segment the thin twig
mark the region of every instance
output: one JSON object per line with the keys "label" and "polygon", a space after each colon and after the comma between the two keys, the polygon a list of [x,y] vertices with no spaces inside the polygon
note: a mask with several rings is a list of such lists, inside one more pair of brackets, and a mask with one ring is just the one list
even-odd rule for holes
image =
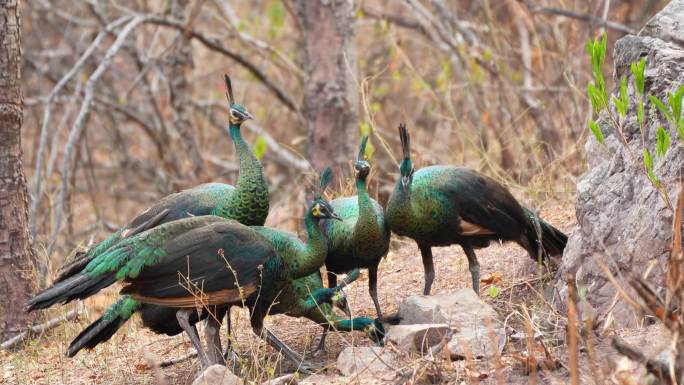
{"label": "thin twig", "polygon": [[569,358],[571,385],[579,385],[578,360],[577,331],[577,319],[576,304],[577,296],[575,282],[573,274],[569,273],[567,275],[568,297],[568,308],[567,312],[568,316],[567,328],[568,332]]}
{"label": "thin twig", "polygon": [[[276,97],[280,101],[289,109],[299,115],[299,110],[296,103],[278,86],[262,71],[240,54],[231,50],[222,44],[219,39],[210,37],[193,30],[188,31],[190,38],[196,39],[206,47],[213,51],[218,52],[234,60],[245,68],[269,89]],[[174,28],[183,31],[186,25],[178,21],[169,19],[156,15],[148,15],[146,21],[153,24]]]}
{"label": "thin twig", "polygon": [[33,335],[42,333],[62,324],[64,322],[75,319],[80,314],[82,307],[77,308],[79,309],[74,309],[63,315],[52,319],[42,324],[32,326],[13,337],[7,340],[0,345],[0,348],[9,350],[27,338]]}
{"label": "thin twig", "polygon": [[69,175],[71,162],[71,154],[79,139],[84,128],[84,123],[92,105],[96,83],[105,72],[111,64],[114,57],[122,47],[126,41],[129,34],[142,23],[151,17],[149,16],[136,16],[127,23],[118,36],[114,43],[110,46],[103,59],[86,83],[85,90],[85,95],[78,116],[74,122],[65,147],[64,158],[61,171],[62,175],[62,182],[59,196],[56,208],[53,230],[48,245],[47,253],[49,257],[54,249],[55,242],[61,228],[65,201],[68,188]]}
{"label": "thin twig", "polygon": [[31,203],[29,215],[30,219],[30,228],[31,236],[35,238],[36,234],[36,217],[38,205],[42,199],[42,171],[48,138],[48,128],[51,122],[52,104],[62,89],[82,67],[100,45],[109,32],[132,18],[127,16],[118,19],[109,24],[101,31],[98,34],[71,69],[66,73],[52,89],[45,102],[45,107],[43,115],[39,143],[39,148],[35,168],[34,184],[35,186],[34,198]]}
{"label": "thin twig", "polygon": [[526,3],[531,13],[541,13],[566,17],[588,22],[604,27],[628,34],[635,34],[636,32],[631,28],[622,24],[602,19],[589,14],[584,14],[569,10],[562,9],[560,8],[536,6]]}

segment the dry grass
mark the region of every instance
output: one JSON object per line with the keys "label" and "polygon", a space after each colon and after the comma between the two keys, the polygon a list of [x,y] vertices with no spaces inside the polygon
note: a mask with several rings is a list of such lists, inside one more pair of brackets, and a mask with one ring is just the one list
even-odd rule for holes
{"label": "dry grass", "polygon": [[[43,335],[30,340],[24,348],[14,353],[2,352],[3,381],[8,384],[109,384],[113,383],[140,384],[158,383],[154,371],[148,368],[146,352],[159,362],[181,356],[193,349],[185,336],[168,337],[157,336],[141,327],[137,318],[128,323],[107,343],[100,345],[92,352],[82,352],[72,359],[67,359],[64,355],[69,342],[77,333],[100,314],[116,297],[116,287],[101,294],[85,301],[87,311],[78,322],[66,323]],[[380,267],[379,297],[384,310],[388,313],[397,312],[399,303],[407,296],[422,292],[423,274],[418,249],[412,241],[395,238],[393,248]],[[521,248],[513,244],[495,245],[478,252],[482,267],[482,278],[499,273],[503,280],[497,284],[502,288],[535,277],[536,268]],[[435,249],[436,277],[433,291],[442,293],[471,285],[465,257],[459,247]],[[311,350],[318,341],[321,329],[307,320],[277,316],[268,318],[267,323],[276,334],[298,351]],[[250,329],[245,310],[234,311],[234,324],[239,352],[248,356],[271,360],[265,370],[292,370],[286,363],[281,368],[272,350],[256,339]],[[468,378],[468,373],[485,372],[493,378],[493,367],[486,363],[473,363],[477,368],[484,365],[484,369],[467,368],[464,362],[453,363],[455,371],[446,370],[443,363],[429,363],[417,359],[406,361],[406,369],[414,365],[422,369],[415,372],[420,378],[438,375],[444,379]],[[484,297],[493,305],[503,318],[523,302],[533,309],[542,306],[528,288],[520,285],[506,290],[496,299]],[[347,345],[372,345],[362,333],[333,333],[328,340],[328,355],[312,360],[334,364],[335,358]],[[367,276],[363,273],[361,278],[346,290],[355,315],[374,316],[373,305],[367,291]],[[195,359],[161,370],[162,374],[171,385],[188,383],[200,368]],[[555,203],[542,210],[542,215],[567,232],[574,226],[573,209],[567,204]],[[504,354],[502,361],[506,376],[519,372],[511,358]],[[52,316],[57,312],[66,311],[67,307],[47,312]],[[519,375],[522,382],[526,376]],[[400,296],[395,293],[407,293]]]}

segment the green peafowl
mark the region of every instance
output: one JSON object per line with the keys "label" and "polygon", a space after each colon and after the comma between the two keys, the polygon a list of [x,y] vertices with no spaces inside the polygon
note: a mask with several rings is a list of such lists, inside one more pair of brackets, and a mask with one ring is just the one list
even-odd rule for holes
{"label": "green peafowl", "polygon": [[[185,326],[192,326],[201,319],[207,318],[206,336],[210,351],[199,355],[203,363],[211,363],[220,362],[221,342],[217,333],[224,313],[229,312],[230,307],[241,303],[229,302],[224,304],[200,302],[211,307],[199,313],[193,310],[184,314],[185,324],[173,318],[181,309],[148,299],[143,300],[133,297],[123,298],[109,309],[102,318],[87,328],[72,342],[67,354],[73,357],[82,347],[91,348],[110,338],[127,319],[136,311],[141,311],[144,324],[159,333],[178,334],[178,326],[187,331]],[[258,234],[261,230],[271,238],[266,241],[270,245],[277,245],[276,253],[281,253],[290,259],[283,261],[283,267],[287,274],[286,284],[278,284],[283,293],[293,292],[290,288],[293,284],[290,278],[302,276],[310,271],[318,271],[325,259],[326,245],[318,227],[318,222],[324,218],[335,218],[336,215],[321,195],[332,178],[332,171],[328,168],[322,173],[317,195],[309,207],[306,219],[309,231],[309,244],[305,245],[295,237],[296,241],[289,239],[288,234],[264,227],[254,227],[248,228]],[[121,258],[117,250],[129,248],[131,243],[149,232],[159,230],[158,237],[162,240],[184,235],[180,228],[176,231],[170,232],[165,229],[170,225],[185,221],[220,217],[205,216],[172,222],[123,241],[89,264],[107,263],[108,256],[116,260]],[[294,362],[302,363],[301,357],[280,341],[270,331],[264,330],[268,341]],[[58,301],[67,301],[72,299],[51,295],[40,295],[30,302],[30,309],[47,307]],[[322,289],[315,292],[311,300],[317,303],[328,302],[336,290]],[[142,252],[152,252],[149,246],[141,242]],[[288,307],[287,303],[280,305],[276,304],[279,313]],[[357,326],[365,325],[363,320],[357,320]],[[270,302],[275,302],[273,297],[265,297]],[[197,349],[199,343],[198,339],[193,341]],[[228,316],[228,329],[230,332],[230,316]],[[295,305],[296,301],[291,299],[290,304]],[[282,302],[281,295],[276,302]],[[301,258],[301,262],[291,260]],[[257,330],[262,331],[260,323]],[[148,263],[143,260],[136,263]],[[67,280],[57,285],[66,284]],[[301,368],[306,370],[306,364]],[[139,284],[144,287],[145,282]],[[229,267],[234,268],[231,263]]]}
{"label": "green peafowl", "polygon": [[78,272],[94,258],[122,240],[159,225],[190,216],[213,215],[236,220],[246,225],[263,225],[269,212],[268,187],[262,166],[242,137],[240,131],[241,124],[252,117],[242,105],[235,103],[230,78],[224,75],[227,91],[227,97],[230,103],[229,134],[234,144],[239,163],[239,174],[236,187],[221,183],[208,183],[166,196],[144,211],[126,225],[85,253],[80,254],[72,261],[61,268],[56,282],[63,280]]}
{"label": "green peafowl", "polygon": [[[219,362],[220,356],[213,347],[207,355],[201,345],[194,325],[189,322],[197,307],[248,306],[252,328],[257,335],[261,335],[263,328],[263,320],[272,304],[291,279],[285,263],[265,238],[252,229],[233,220],[210,215],[181,219],[160,225],[132,237],[127,237],[92,260],[80,271],[46,289],[28,301],[28,310],[43,309],[59,302],[64,303],[77,299],[85,299],[118,281],[123,281],[125,285],[121,291],[137,302],[175,308],[177,321],[190,338],[197,351],[204,366]],[[118,316],[123,319],[137,308],[131,301],[125,301],[106,318]],[[207,342],[220,345],[216,324],[221,322],[206,323],[214,339]],[[277,347],[282,350],[290,349],[280,342]]]}
{"label": "green peafowl", "polygon": [[521,206],[505,187],[491,179],[467,168],[437,165],[423,168],[415,172],[411,158],[409,135],[405,125],[401,124],[399,128],[403,157],[399,167],[401,175],[387,203],[386,216],[390,229],[396,234],[413,238],[421,251],[425,276],[424,294],[429,295],[434,277],[434,271],[431,247],[458,244],[462,247],[467,257],[474,291],[479,295],[479,265],[473,248],[487,247],[491,240],[514,241],[523,247],[534,260],[562,254],[567,242],[566,235],[538,217],[528,209]]}
{"label": "green peafowl", "polygon": [[[332,308],[329,302],[331,293],[337,293],[350,282],[358,277],[358,269],[349,274],[345,280],[331,291],[322,287],[320,272],[316,272],[306,277],[294,280],[291,285],[286,285],[285,289],[270,310],[270,314],[284,314],[294,317],[305,317],[324,327],[330,327],[340,331],[348,331],[357,330],[365,332],[372,341],[379,343],[384,339],[384,326],[377,320],[373,320],[363,317],[358,317],[351,320],[347,319],[342,319],[333,313]],[[176,317],[177,309],[168,307],[146,304],[134,299],[129,295],[124,295],[106,310],[103,315],[81,332],[71,343],[66,354],[71,358],[83,348],[90,349],[110,339],[127,320],[135,313],[139,313],[144,326],[158,334],[175,335],[180,334],[183,330]],[[190,315],[189,323],[194,324],[209,316],[209,311],[203,310]]]}
{"label": "green peafowl", "polygon": [[386,222],[382,207],[373,199],[368,194],[366,183],[370,170],[370,164],[366,161],[364,156],[368,139],[365,135],[362,139],[357,159],[355,163],[357,196],[339,198],[329,202],[334,210],[341,217],[343,221],[325,221],[323,227],[328,239],[328,255],[325,263],[328,274],[329,287],[335,287],[337,274],[346,272],[356,268],[367,268],[369,273],[369,292],[374,304],[378,317],[383,318],[377,295],[377,272],[380,261],[387,253],[389,248],[390,232]]}

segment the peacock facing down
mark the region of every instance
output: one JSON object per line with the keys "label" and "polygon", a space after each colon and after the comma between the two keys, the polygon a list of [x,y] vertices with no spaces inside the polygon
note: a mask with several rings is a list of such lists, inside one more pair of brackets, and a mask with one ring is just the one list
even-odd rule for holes
{"label": "peacock facing down", "polygon": [[214,215],[235,220],[246,225],[263,225],[269,212],[268,187],[262,166],[242,137],[240,131],[241,124],[252,117],[242,105],[235,103],[230,79],[226,74],[224,78],[227,89],[227,97],[230,103],[229,134],[234,144],[236,154],[239,160],[239,174],[236,187],[222,183],[208,183],[166,196],[144,211],[126,225],[104,240],[60,269],[61,270],[56,282],[63,280],[78,272],[92,260],[122,240],[162,224],[190,216]]}
{"label": "peacock facing down", "polygon": [[[381,342],[384,337],[384,327],[379,321],[363,317],[357,317],[353,319],[342,319],[334,313],[330,304],[330,292],[323,287],[319,271],[306,277],[294,280],[291,285],[287,285],[270,311],[273,314],[285,314],[292,317],[305,317],[326,328],[332,328],[339,331],[349,331],[356,330],[365,332],[373,342]],[[139,313],[144,326],[158,334],[165,334],[171,336],[184,332],[176,317],[178,309],[168,307],[146,304],[134,299],[129,295],[124,295],[106,310],[103,315],[82,331],[71,343],[67,352],[68,357],[72,357],[84,348],[91,349],[100,344],[109,340],[135,313]],[[190,315],[189,323],[193,325],[209,316],[210,310],[216,311],[210,315],[216,318],[224,310],[214,309],[203,309]],[[333,290],[334,293],[338,292],[347,284],[358,276],[358,269],[348,275],[348,279]],[[208,340],[219,338],[212,335],[211,329],[207,329]]]}
{"label": "peacock facing down", "polygon": [[381,260],[387,253],[389,248],[390,232],[386,222],[382,207],[368,193],[366,183],[370,170],[370,165],[364,158],[368,137],[363,136],[355,165],[357,195],[336,199],[330,202],[334,210],[341,217],[342,221],[324,221],[324,230],[328,238],[328,253],[326,261],[326,267],[330,287],[335,287],[337,274],[347,272],[355,268],[367,268],[369,273],[369,292],[375,306],[378,317],[382,319],[382,313],[377,296],[377,276],[378,266]]}
{"label": "peacock facing down", "polygon": [[397,182],[387,205],[386,216],[390,229],[398,235],[410,237],[415,240],[421,252],[425,274],[424,294],[429,295],[434,277],[434,271],[431,247],[459,244],[467,256],[474,291],[479,295],[479,266],[474,249],[485,247],[493,240],[512,241],[523,247],[534,260],[562,254],[567,242],[567,236],[519,204],[506,188],[493,180],[468,168],[437,165],[423,168],[415,172],[411,158],[409,135],[405,125],[401,124],[399,128],[403,157],[399,167],[401,176]]}
{"label": "peacock facing down", "polygon": [[[364,318],[356,319],[349,325],[339,319],[319,317],[314,307],[330,300],[339,289],[323,289],[320,284],[303,298],[296,297],[303,294],[298,281],[292,281],[291,277],[298,277],[318,269],[325,259],[326,246],[320,230],[316,231],[320,219],[336,217],[326,201],[319,196],[333,177],[329,168],[322,174],[318,192],[307,212],[306,220],[309,231],[309,241],[305,246],[297,237],[294,241],[287,234],[274,229],[259,227],[249,227],[250,232],[257,234],[262,231],[272,239],[258,238],[274,248],[282,263],[281,269],[287,273],[283,283],[264,281],[260,289],[261,303],[270,303],[270,308],[265,310],[273,314],[292,311],[294,316],[310,314],[316,322],[340,322],[339,329],[364,330],[372,337],[382,334],[382,326]],[[73,357],[81,348],[91,348],[107,340],[137,311],[141,314],[144,325],[156,332],[174,335],[189,327],[196,333],[193,325],[201,319],[207,320],[206,335],[208,350],[205,357],[200,354],[203,363],[221,362],[221,341],[217,333],[224,313],[229,312],[231,306],[242,306],[237,302],[215,303],[202,303],[203,296],[199,296],[200,305],[207,305],[199,312],[193,310],[183,314],[185,325],[177,315],[184,307],[154,300],[137,298],[133,296],[125,296],[107,310],[103,316],[79,334],[69,347],[67,354]],[[105,261],[109,258],[118,259],[119,249],[131,248],[130,244],[135,244],[134,252],[151,253],[150,245],[135,240],[147,234],[157,234],[160,243],[173,243],[173,238],[186,236],[180,231],[167,231],[174,224],[219,217],[206,216],[190,218],[166,224],[126,240],[106,253],[109,257],[100,257]],[[302,358],[265,329],[266,339],[296,364],[302,363]],[[264,312],[263,307],[253,308],[248,297],[246,304],[253,310],[251,317],[255,332],[261,331]],[[56,297],[52,294],[39,296],[30,303],[35,307],[45,307],[56,301],[72,299]],[[232,254],[232,245],[213,245],[220,254]],[[222,269],[230,275],[230,269],[236,269],[235,273],[240,276],[241,271],[231,262]],[[199,287],[206,287],[215,283],[202,281]],[[193,288],[181,279],[181,284],[189,289]],[[279,290],[276,298],[265,293],[275,293]],[[243,279],[237,279],[244,291]],[[230,332],[230,316],[228,316],[228,329]],[[214,265],[207,268],[220,268]],[[194,254],[187,258],[196,258]],[[305,363],[301,369],[307,369]],[[144,287],[145,282],[139,284]]]}

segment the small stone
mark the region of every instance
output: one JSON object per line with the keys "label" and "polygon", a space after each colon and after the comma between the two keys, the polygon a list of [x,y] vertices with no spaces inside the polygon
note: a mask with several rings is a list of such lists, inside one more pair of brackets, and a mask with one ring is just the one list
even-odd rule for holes
{"label": "small stone", "polygon": [[396,360],[395,355],[390,351],[381,347],[348,347],[339,354],[337,361],[337,368],[344,376],[351,376],[357,374],[390,379],[395,377],[395,373],[392,367]]}
{"label": "small stone", "polygon": [[448,348],[452,359],[462,359],[466,357],[479,358],[489,358],[496,352],[501,353],[505,344],[506,338],[505,330],[495,310],[481,299],[471,290],[471,289],[463,288],[452,293],[429,296],[413,296],[406,299],[400,306],[399,315],[402,325],[439,323],[448,325],[453,332]]}
{"label": "small stone", "polygon": [[422,353],[427,353],[429,349],[439,344],[450,337],[450,329],[448,324],[415,324],[413,325],[397,325],[390,328],[386,336],[387,340],[404,350],[414,351]]}
{"label": "small stone", "polygon": [[206,369],[193,381],[192,385],[240,385],[241,382],[240,378],[230,371],[226,366],[215,364]]}

